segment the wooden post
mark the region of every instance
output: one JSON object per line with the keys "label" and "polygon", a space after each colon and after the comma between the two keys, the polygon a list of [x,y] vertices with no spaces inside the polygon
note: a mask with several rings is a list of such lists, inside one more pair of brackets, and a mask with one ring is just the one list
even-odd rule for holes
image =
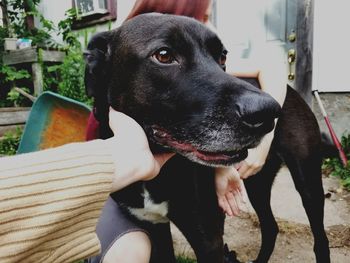
{"label": "wooden post", "polygon": [[43,91],[43,83],[42,68],[40,63],[36,62],[32,63],[32,74],[34,90],[34,95],[36,96],[40,95]]}
{"label": "wooden post", "polygon": [[[9,24],[9,20],[8,11],[7,4],[8,6],[7,0],[4,0],[0,1],[0,6],[2,10],[2,17],[3,23],[3,27],[7,28]],[[10,37],[12,37],[11,35]]]}
{"label": "wooden post", "polygon": [[[34,17],[35,16],[26,14],[25,21],[25,25],[27,30],[31,31],[35,29],[34,18]],[[31,7],[31,5],[28,0],[24,0],[23,3],[23,5],[25,13],[28,13],[33,11]]]}
{"label": "wooden post", "polygon": [[61,51],[49,50],[44,50],[33,47],[31,48],[27,48],[4,53],[2,58],[5,65],[16,65],[27,64],[27,63],[31,65],[32,73],[32,77],[34,89],[34,95],[36,96],[40,95],[43,91],[43,71],[42,66],[45,62],[58,63],[64,62],[65,53]]}
{"label": "wooden post", "polygon": [[297,21],[297,44],[296,77],[295,88],[309,105],[311,105],[312,99],[312,77],[313,47],[313,30],[314,0],[298,0]]}

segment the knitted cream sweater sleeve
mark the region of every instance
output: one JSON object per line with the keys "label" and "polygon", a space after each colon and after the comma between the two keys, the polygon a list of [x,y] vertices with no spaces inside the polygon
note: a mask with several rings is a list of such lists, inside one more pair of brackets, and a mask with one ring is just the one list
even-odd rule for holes
{"label": "knitted cream sweater sleeve", "polygon": [[0,158],[0,263],[15,262],[48,262],[52,263],[61,262],[73,262],[90,256],[99,252],[100,244],[95,232],[96,224],[104,203],[110,193],[114,171],[114,165],[107,141],[98,140],[90,142],[70,144],[58,148],[10,157]]}

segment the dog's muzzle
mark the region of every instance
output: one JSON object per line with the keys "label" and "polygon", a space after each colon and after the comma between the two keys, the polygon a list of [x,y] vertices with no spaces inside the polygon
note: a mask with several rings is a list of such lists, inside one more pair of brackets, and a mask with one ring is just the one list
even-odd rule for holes
{"label": "dog's muzzle", "polygon": [[240,161],[246,158],[248,154],[248,148],[245,148],[237,150],[222,151],[218,150],[214,151],[210,151],[206,150],[194,145],[193,143],[179,140],[175,138],[165,129],[155,125],[152,126],[153,137],[156,142],[163,147],[167,148],[180,154],[195,162],[206,165],[211,166],[222,166],[231,165]]}

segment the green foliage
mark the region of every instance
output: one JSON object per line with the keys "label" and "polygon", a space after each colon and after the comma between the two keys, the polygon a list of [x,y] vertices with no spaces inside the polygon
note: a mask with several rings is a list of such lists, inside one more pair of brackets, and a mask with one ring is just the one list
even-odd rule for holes
{"label": "green foliage", "polygon": [[[76,19],[76,9],[69,9],[66,13],[66,18],[58,23],[58,27],[63,39],[68,46],[64,47],[68,51],[62,64],[48,67],[44,71],[46,87],[48,89],[53,87],[57,87],[57,92],[62,95],[91,105],[93,101],[87,97],[84,82],[84,78],[85,62],[82,53],[82,48],[76,34],[72,30],[73,21]],[[54,74],[56,78],[53,78]]]}
{"label": "green foliage", "polygon": [[0,27],[0,56],[2,56],[2,53],[4,49],[4,38],[8,37],[9,34],[8,29],[9,28],[4,27]]}
{"label": "green foliage", "polygon": [[[8,0],[8,7],[9,23],[9,29],[11,33],[15,35],[19,38],[28,38],[32,40],[32,45],[43,46],[53,46],[56,44],[51,40],[51,35],[55,29],[54,25],[52,21],[48,20],[37,10],[37,6],[40,2],[40,0],[29,0],[25,1],[21,0]],[[40,20],[41,28],[28,29],[26,20],[28,16],[33,16]]]}
{"label": "green foliage", "polygon": [[[11,104],[15,106],[15,107],[28,106],[32,103],[31,102],[28,98],[25,97],[16,90],[14,89],[13,89],[8,93],[7,100],[11,102]],[[24,91],[28,93],[30,92],[28,88],[20,88]]]}
{"label": "green foliage", "polygon": [[77,35],[72,30],[72,26],[77,14],[75,9],[70,9],[65,12],[66,17],[64,20],[60,21],[58,25],[59,32],[67,45],[64,49],[68,50],[67,51],[66,57],[61,65],[56,65],[48,67],[46,73],[47,76],[56,74],[56,81],[49,77],[47,81],[52,83],[47,83],[47,87],[57,86],[57,92],[62,95],[91,105],[93,101],[87,97],[84,82],[84,78],[85,62],[82,53],[82,47]]}
{"label": "green foliage", "polygon": [[60,76],[60,81],[58,85],[58,93],[70,98],[89,104],[93,101],[87,97],[85,90],[84,79],[84,74],[85,64],[84,59],[82,53],[80,49],[72,49],[68,51],[68,52],[62,64],[58,68]]}
{"label": "green foliage", "polygon": [[[63,95],[83,102],[89,104],[92,102],[85,94],[84,81],[84,69],[85,63],[82,54],[82,48],[76,34],[72,30],[72,26],[77,14],[75,9],[69,9],[66,13],[66,18],[58,23],[58,32],[52,22],[46,19],[38,12],[37,7],[41,0],[29,0],[25,1],[19,0],[8,0],[8,6],[9,20],[11,26],[10,30],[0,30],[0,46],[3,45],[3,38],[7,36],[11,30],[17,37],[31,38],[33,45],[44,46],[50,46],[59,47],[67,51],[67,55],[61,65],[45,65],[40,58],[41,53],[39,48],[39,56],[38,60],[42,65],[44,80],[44,90],[51,90],[59,93]],[[23,70],[17,71],[15,68],[6,66],[0,64],[0,75],[4,76],[0,82],[1,87],[2,82],[12,82],[11,86],[14,86],[14,81],[25,78],[29,78],[29,73]],[[0,101],[0,106],[10,106],[11,103],[20,104],[21,96],[17,91],[11,91],[8,95],[6,101]],[[33,16],[40,20],[41,28],[29,29],[26,24],[26,17]],[[60,45],[52,41],[51,36],[54,32],[62,35],[65,45]]]}
{"label": "green foliage", "polygon": [[177,257],[177,263],[194,263],[198,262],[196,260],[182,257]]}
{"label": "green foliage", "polygon": [[[0,87],[5,88],[3,87],[8,87],[10,90],[10,88],[15,86],[17,80],[18,81],[24,79],[28,79],[32,76],[25,70],[17,70],[15,67],[4,65],[0,63]],[[3,98],[1,95],[2,100],[0,100],[0,107],[25,106],[30,105],[30,102],[16,91],[12,90],[7,94],[7,98],[6,96],[6,92]],[[25,89],[26,92],[29,92],[29,89]]]}
{"label": "green foliage", "polygon": [[57,65],[45,66],[45,64],[42,68],[43,72],[43,79],[44,91],[50,91],[57,92],[58,87],[59,83],[59,78],[60,78],[59,74],[59,70],[61,65],[55,64]]}
{"label": "green foliage", "polygon": [[[44,90],[50,90],[71,98],[91,105],[93,101],[86,96],[84,81],[84,73],[85,63],[82,54],[82,47],[77,35],[72,29],[73,22],[77,19],[77,13],[75,9],[71,9],[67,10],[65,19],[59,22],[56,29],[53,23],[45,18],[38,12],[37,7],[41,0],[8,0],[9,29],[0,28],[0,47],[3,46],[3,38],[9,36],[10,32],[18,37],[28,38],[32,40],[32,45],[57,47],[61,48],[67,52],[66,56],[62,64],[56,65],[47,65],[42,62],[40,48],[38,61],[42,66],[44,82]],[[1,75],[0,85],[5,84],[13,87],[16,80],[30,77],[29,72],[22,70],[16,70],[15,68],[6,66],[0,64],[0,77]],[[0,98],[0,106],[21,105],[21,96],[17,91],[11,90],[5,100]],[[40,20],[41,25],[40,29],[36,28],[28,28],[26,18],[29,16],[33,16]],[[61,34],[65,44],[61,45],[53,42],[51,35],[52,33]],[[5,98],[7,91],[11,89],[8,87],[5,93]],[[86,38],[87,32],[84,33]]]}
{"label": "green foliage", "polygon": [[5,65],[1,65],[0,69],[0,73],[4,74],[3,75],[4,80],[7,82],[11,82],[22,79],[27,78],[27,79],[31,77],[31,75],[25,70],[18,70],[14,67],[9,66]]}
{"label": "green foliage", "polygon": [[4,137],[0,140],[0,154],[3,155],[12,155],[16,154],[22,134],[23,130],[21,128],[17,127],[17,129],[13,132],[9,132],[5,133]]}
{"label": "green foliage", "polygon": [[78,39],[76,35],[72,30],[72,26],[74,21],[77,19],[76,14],[76,9],[73,8],[68,10],[65,13],[65,19],[60,21],[58,24],[59,34],[61,34],[63,39],[68,45],[69,46],[74,48],[81,49],[81,44]]}
{"label": "green foliage", "polygon": [[346,167],[344,167],[340,159],[338,158],[329,158],[325,160],[322,167],[324,171],[327,171],[333,176],[339,177],[344,187],[350,190],[350,134],[344,134],[341,139],[341,144],[346,155],[348,159],[348,162]]}
{"label": "green foliage", "polygon": [[[2,58],[2,53],[4,49],[4,38],[11,36],[14,34],[19,37],[27,37],[30,32],[26,29],[25,20],[27,16],[33,14],[32,12],[36,12],[36,6],[41,0],[30,0],[26,1],[26,7],[25,5],[25,1],[21,0],[9,0],[7,2],[9,21],[9,28],[0,27],[0,55]],[[1,89],[0,96],[0,107],[21,106],[23,102],[28,101],[24,98],[20,98],[19,93],[15,91],[11,91],[10,94],[6,95],[9,90],[16,85],[16,81],[28,79],[32,76],[25,70],[18,70],[14,67],[5,65],[0,60],[0,85]],[[33,41],[35,44],[35,41],[32,37]],[[31,32],[33,34],[36,32]]]}

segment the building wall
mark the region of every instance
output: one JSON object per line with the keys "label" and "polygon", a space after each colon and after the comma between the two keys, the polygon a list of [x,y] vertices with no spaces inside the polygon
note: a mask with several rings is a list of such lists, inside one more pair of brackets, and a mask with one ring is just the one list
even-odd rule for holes
{"label": "building wall", "polygon": [[[334,130],[339,139],[340,139],[343,134],[350,134],[350,93],[320,93],[321,100],[326,110],[331,123]],[[325,132],[325,133],[329,134],[329,132],[321,112],[317,103],[316,99],[313,99],[312,106],[313,111],[317,118],[321,131]]]}
{"label": "building wall", "polygon": [[[313,75],[312,86],[314,90],[319,90],[321,99],[322,100],[336,134],[339,138],[345,133],[350,134],[350,93],[349,70],[350,53],[348,51],[350,44],[350,35],[348,34],[350,21],[350,16],[347,14],[350,9],[350,0],[338,0],[328,1],[314,0],[314,9],[313,68]],[[328,132],[328,131],[316,101],[314,98],[313,103],[313,109],[319,121],[321,130]]]}
{"label": "building wall", "polygon": [[348,13],[350,9],[350,0],[336,0],[330,1],[314,0],[314,35],[313,82],[313,89],[317,89],[324,92],[350,92],[350,86],[348,77],[349,71],[350,52],[348,52],[350,45],[350,37],[349,33],[350,17]]}
{"label": "building wall", "polygon": [[[109,29],[109,27],[114,28],[119,27],[125,19],[135,2],[135,0],[115,0],[116,2],[117,19],[109,23],[100,24],[92,26],[86,29],[78,30],[81,34],[81,38],[83,39],[83,35],[86,31],[88,34],[89,39],[94,33],[99,32],[105,31]],[[65,11],[72,8],[72,0],[41,0],[40,4],[38,8],[45,18],[53,21],[56,26],[59,22],[65,18]],[[61,37],[55,35],[51,36],[57,41],[62,42]],[[35,22],[39,23],[38,21]]]}

